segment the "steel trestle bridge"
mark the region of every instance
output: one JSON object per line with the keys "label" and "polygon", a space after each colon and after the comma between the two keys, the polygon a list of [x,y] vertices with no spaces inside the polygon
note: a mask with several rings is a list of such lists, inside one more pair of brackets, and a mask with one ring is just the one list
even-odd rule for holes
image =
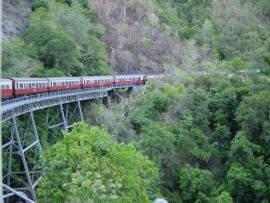
{"label": "steel trestle bridge", "polygon": [[[42,151],[41,143],[38,134],[37,128],[33,112],[38,110],[45,109],[47,110],[45,124],[49,129],[60,128],[67,131],[76,123],[84,121],[81,105],[81,101],[94,99],[108,97],[110,91],[118,89],[139,87],[143,85],[127,84],[129,85],[119,85],[112,87],[102,87],[78,89],[54,92],[32,95],[16,98],[2,102],[1,111],[1,122],[2,126],[8,134],[2,134],[2,142],[3,178],[2,182],[3,190],[2,200],[6,202],[11,202],[15,200],[23,200],[30,203],[36,202],[37,198],[35,189],[42,174],[42,171],[38,170],[35,165]],[[52,124],[49,122],[50,114],[50,109],[54,109],[54,113],[59,112],[60,122]],[[20,120],[24,122],[23,126],[19,126]]]}

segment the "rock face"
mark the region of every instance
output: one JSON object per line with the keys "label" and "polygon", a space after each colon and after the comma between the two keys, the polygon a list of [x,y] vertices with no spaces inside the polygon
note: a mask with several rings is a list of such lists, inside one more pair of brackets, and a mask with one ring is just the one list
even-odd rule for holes
{"label": "rock face", "polygon": [[2,38],[5,39],[11,36],[17,36],[21,34],[24,30],[28,22],[28,18],[30,14],[31,10],[31,5],[30,0],[3,0],[2,9],[3,10],[2,17]]}

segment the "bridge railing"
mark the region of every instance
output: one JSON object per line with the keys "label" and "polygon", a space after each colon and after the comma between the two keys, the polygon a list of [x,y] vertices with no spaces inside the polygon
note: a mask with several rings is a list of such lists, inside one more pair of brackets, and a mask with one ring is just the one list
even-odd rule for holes
{"label": "bridge railing", "polygon": [[20,102],[32,100],[37,98],[38,99],[46,98],[46,99],[50,97],[55,97],[65,95],[76,94],[84,92],[95,91],[99,91],[101,90],[108,89],[108,87],[101,87],[97,88],[91,88],[79,89],[69,90],[59,91],[47,93],[41,93],[32,95],[24,96],[12,99],[5,101],[2,102],[2,107],[4,107],[11,104],[20,103]]}
{"label": "bridge railing", "polygon": [[113,89],[122,88],[141,86],[141,84],[130,84],[126,85],[122,85],[113,87],[107,87],[89,88],[69,90],[60,91],[26,96],[21,97],[2,102],[1,111],[1,120],[2,122],[9,119],[13,116],[19,115],[27,112],[36,110],[56,105],[62,103],[72,102],[78,100],[84,100],[103,97],[107,96],[107,92]]}

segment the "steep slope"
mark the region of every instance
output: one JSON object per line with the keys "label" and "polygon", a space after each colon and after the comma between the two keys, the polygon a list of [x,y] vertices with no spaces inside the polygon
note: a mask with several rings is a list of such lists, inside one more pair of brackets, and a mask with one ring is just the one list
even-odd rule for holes
{"label": "steep slope", "polygon": [[121,73],[152,72],[162,72],[167,69],[171,69],[177,66],[186,69],[197,69],[197,63],[201,54],[193,40],[181,40],[178,35],[176,28],[168,23],[169,18],[177,24],[177,11],[168,7],[168,16],[165,15],[166,9],[159,7],[156,2],[151,0],[145,1],[142,0],[138,1],[130,0],[132,1],[110,0],[106,1],[92,0],[90,2],[91,7],[95,9],[99,17],[99,20],[106,29],[104,40],[107,46],[107,50],[109,57],[109,62],[111,67]]}
{"label": "steep slope", "polygon": [[2,30],[3,36],[2,36],[4,39],[11,36],[17,36],[21,34],[24,30],[27,24],[28,20],[31,10],[31,5],[29,0],[4,0],[3,3],[2,7],[3,11],[2,16]]}

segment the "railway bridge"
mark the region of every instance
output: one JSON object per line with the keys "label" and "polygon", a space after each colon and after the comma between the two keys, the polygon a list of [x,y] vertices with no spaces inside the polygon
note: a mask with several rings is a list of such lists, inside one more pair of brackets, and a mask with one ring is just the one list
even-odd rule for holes
{"label": "railway bridge", "polygon": [[[130,89],[142,86],[144,84],[124,84],[119,86],[77,89],[62,91],[45,93],[33,95],[25,96],[8,100],[2,102],[1,111],[1,122],[3,131],[2,138],[2,142],[3,178],[2,176],[3,194],[2,198],[4,202],[11,202],[21,200],[31,203],[35,202],[37,199],[35,189],[42,174],[42,171],[37,169],[36,164],[42,151],[41,141],[42,137],[39,137],[35,120],[39,116],[34,114],[35,111],[43,109],[46,113],[46,119],[41,122],[48,127],[48,129],[60,128],[66,131],[71,128],[74,123],[78,123],[84,121],[84,117],[82,112],[81,101],[99,98],[106,98],[109,94],[117,89],[129,88]],[[54,114],[58,114],[59,118],[57,123],[50,123],[50,113],[52,110]],[[23,125],[19,125],[20,121],[23,121]]]}

